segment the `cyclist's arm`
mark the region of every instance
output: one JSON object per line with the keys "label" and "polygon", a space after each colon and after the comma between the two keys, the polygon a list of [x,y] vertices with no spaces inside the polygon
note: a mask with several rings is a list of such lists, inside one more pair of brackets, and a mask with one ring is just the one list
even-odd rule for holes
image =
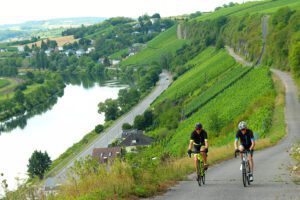
{"label": "cyclist's arm", "polygon": [[206,131],[205,134],[204,138],[205,144],[205,148],[208,149],[208,139]]}
{"label": "cyclist's arm", "polygon": [[235,149],[238,149],[238,143],[239,137],[237,132],[235,139],[234,144]]}
{"label": "cyclist's arm", "polygon": [[252,131],[251,134],[251,145],[250,150],[253,150],[255,146],[255,141]]}
{"label": "cyclist's arm", "polygon": [[192,149],[194,142],[191,138],[188,149],[191,150],[192,150]]}

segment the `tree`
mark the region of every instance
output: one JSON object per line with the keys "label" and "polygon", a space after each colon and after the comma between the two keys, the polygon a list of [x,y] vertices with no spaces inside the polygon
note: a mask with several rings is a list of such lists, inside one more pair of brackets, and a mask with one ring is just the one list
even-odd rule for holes
{"label": "tree", "polygon": [[134,122],[133,127],[139,130],[145,130],[146,126],[145,128],[145,120],[143,115],[137,115],[134,120]]}
{"label": "tree", "polygon": [[98,111],[100,113],[104,112],[105,114],[105,121],[115,120],[118,116],[120,111],[119,108],[117,100],[109,99],[108,99],[103,103],[104,102],[99,103],[98,108],[99,108]]}
{"label": "tree", "polygon": [[25,98],[23,92],[19,90],[17,90],[14,96],[14,98],[16,102],[21,104],[24,103]]}
{"label": "tree", "polygon": [[159,13],[154,13],[156,14],[153,14],[151,18],[159,18],[160,20],[161,17]]}
{"label": "tree", "polygon": [[40,151],[35,150],[29,160],[29,164],[27,165],[28,169],[27,171],[28,171],[30,177],[33,178],[36,176],[40,179],[42,180],[44,176],[44,174],[49,168],[52,162],[47,152],[45,151],[44,153]]}
{"label": "tree", "polygon": [[292,46],[291,53],[289,55],[289,61],[293,72],[295,76],[299,78],[300,76],[300,42],[295,42]]}
{"label": "tree", "polygon": [[144,117],[144,123],[145,127],[148,127],[152,125],[153,123],[153,114],[151,110],[146,110],[143,115]]}
{"label": "tree", "polygon": [[122,130],[127,130],[132,129],[132,125],[131,125],[128,123],[124,123],[122,126]]}
{"label": "tree", "polygon": [[100,133],[104,130],[104,126],[100,124],[95,127],[95,132],[99,134]]}

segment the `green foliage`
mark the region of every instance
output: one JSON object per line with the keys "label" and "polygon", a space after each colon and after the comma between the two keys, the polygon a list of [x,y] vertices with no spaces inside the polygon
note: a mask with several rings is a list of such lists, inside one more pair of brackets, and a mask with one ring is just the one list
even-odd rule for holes
{"label": "green foliage", "polygon": [[132,129],[132,125],[128,123],[124,123],[122,126],[122,130],[128,130]]}
{"label": "green foliage", "polygon": [[116,120],[119,115],[120,111],[118,105],[118,100],[108,99],[104,101],[106,102],[100,102],[98,106],[99,108],[98,112],[100,113],[104,112],[105,114],[105,121]]}
{"label": "green foliage", "polygon": [[152,111],[148,110],[147,110],[142,114],[144,115],[137,115],[134,120],[133,127],[136,129],[141,130],[145,130],[145,129],[153,124],[154,117]]}
{"label": "green foliage", "polygon": [[31,178],[33,178],[36,176],[40,178],[38,179],[43,179],[45,173],[49,168],[51,164],[51,160],[47,152],[43,152],[35,150],[29,160],[28,168],[28,172]]}
{"label": "green foliage", "polygon": [[0,88],[2,88],[10,84],[10,82],[9,81],[4,79],[0,79]]}
{"label": "green foliage", "polygon": [[103,132],[104,128],[105,127],[101,124],[98,124],[95,128],[95,132],[99,134],[99,133]]}
{"label": "green foliage", "polygon": [[298,43],[293,44],[291,48],[291,53],[289,54],[289,58],[290,64],[292,68],[294,75],[298,78],[300,78],[300,42],[296,42]]}

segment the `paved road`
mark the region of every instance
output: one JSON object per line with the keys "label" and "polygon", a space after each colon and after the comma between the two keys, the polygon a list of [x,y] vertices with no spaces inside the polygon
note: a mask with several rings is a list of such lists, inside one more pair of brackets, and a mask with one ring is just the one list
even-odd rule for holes
{"label": "paved road", "polygon": [[241,200],[246,199],[273,199],[300,199],[300,185],[297,185],[292,182],[288,168],[290,161],[289,150],[293,143],[298,139],[300,139],[300,105],[298,100],[297,89],[289,74],[276,70],[271,70],[278,75],[283,82],[286,88],[286,108],[285,112],[288,131],[288,136],[277,145],[262,151],[255,152],[254,160],[255,164],[254,175],[254,183],[249,187],[245,188],[242,184],[241,173],[239,169],[240,165],[240,159],[233,159],[212,167],[208,170],[207,177],[207,185],[200,187],[196,184],[194,175],[191,175],[190,180],[181,182],[176,186],[172,188],[164,195],[154,198],[158,200],[162,199],[179,200],[185,199],[190,200],[196,199],[221,200],[230,200],[237,199]]}
{"label": "paved road", "polygon": [[91,145],[82,152],[75,157],[68,165],[58,172],[56,176],[47,179],[45,186],[48,187],[52,187],[59,183],[64,183],[66,179],[66,173],[68,168],[72,166],[74,161],[92,154],[92,149],[99,147],[106,147],[115,139],[121,136],[122,128],[122,123],[133,123],[135,116],[142,114],[159,95],[168,87],[171,82],[171,76],[168,72],[164,72],[160,75],[160,79],[155,88],[151,93],[128,113],[120,119],[107,131],[99,136],[99,138],[94,141]]}

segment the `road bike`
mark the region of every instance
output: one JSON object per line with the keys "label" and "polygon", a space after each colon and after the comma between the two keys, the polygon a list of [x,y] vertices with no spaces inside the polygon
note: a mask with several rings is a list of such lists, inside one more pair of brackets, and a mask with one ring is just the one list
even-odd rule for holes
{"label": "road bike", "polygon": [[207,153],[205,152],[207,151],[193,151],[192,154],[195,154],[197,157],[197,162],[198,162],[196,171],[197,177],[197,181],[199,186],[200,186],[205,184],[205,172],[206,174],[204,167],[203,156],[202,158],[201,152]]}
{"label": "road bike", "polygon": [[242,160],[241,164],[242,177],[244,187],[247,187],[247,184],[250,185],[250,175],[251,171],[250,170],[250,166],[248,158],[248,154],[250,154],[250,151],[249,150],[245,150],[243,151],[235,152],[235,156],[236,158],[238,153],[242,154]]}

